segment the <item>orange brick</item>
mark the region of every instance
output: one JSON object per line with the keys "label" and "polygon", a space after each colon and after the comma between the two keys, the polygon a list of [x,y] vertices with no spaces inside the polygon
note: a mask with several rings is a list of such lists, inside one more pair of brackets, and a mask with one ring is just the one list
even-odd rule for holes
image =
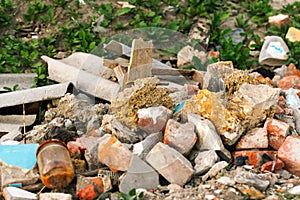
{"label": "orange brick", "polygon": [[287,76],[281,79],[278,83],[277,87],[282,89],[283,90],[287,90],[291,88],[298,89],[300,89],[300,77],[295,75],[290,75],[292,76]]}
{"label": "orange brick", "polygon": [[282,143],[283,143],[289,132],[289,125],[286,123],[276,119],[270,118],[268,118],[265,123],[265,126],[266,124],[269,140],[269,145],[273,148],[277,150],[278,150]]}
{"label": "orange brick", "polygon": [[264,163],[261,167],[261,171],[264,172],[275,172],[282,169],[284,166],[283,160],[282,162],[280,159],[276,159],[276,163],[275,161],[271,161]]}
{"label": "orange brick", "polygon": [[285,169],[286,169],[290,172],[298,176],[300,176],[300,136],[292,135],[293,136],[288,136],[284,142],[281,146],[278,151],[278,156],[285,164]]}

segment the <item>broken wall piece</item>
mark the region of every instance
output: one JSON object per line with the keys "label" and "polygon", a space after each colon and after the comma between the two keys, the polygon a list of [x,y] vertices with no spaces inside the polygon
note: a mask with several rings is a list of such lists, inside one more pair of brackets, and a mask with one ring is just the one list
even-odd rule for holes
{"label": "broken wall piece", "polygon": [[129,67],[128,70],[128,79],[127,81],[131,82],[137,79],[149,77],[153,76],[152,75],[152,52],[153,46],[152,41],[145,41],[141,38],[139,39],[134,39],[132,43],[132,48]]}

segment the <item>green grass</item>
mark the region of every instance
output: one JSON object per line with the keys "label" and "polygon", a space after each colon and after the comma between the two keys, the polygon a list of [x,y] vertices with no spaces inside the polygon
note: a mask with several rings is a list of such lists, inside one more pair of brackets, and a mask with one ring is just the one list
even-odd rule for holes
{"label": "green grass", "polygon": [[[61,0],[42,1],[32,0],[27,2],[25,11],[22,15],[22,24],[15,23],[14,16],[17,11],[18,6],[11,0],[0,0],[0,23],[3,30],[14,30],[0,36],[0,73],[20,73],[30,70],[37,73],[36,82],[36,86],[46,85],[51,83],[47,78],[47,66],[45,62],[40,59],[41,55],[46,55],[52,57],[60,51],[66,52],[69,55],[74,52],[78,51],[85,52],[90,52],[98,46],[106,41],[112,35],[106,35],[94,31],[97,19],[100,15],[104,15],[104,20],[99,24],[103,27],[113,32],[120,32],[137,28],[150,27],[165,27],[174,31],[178,31],[187,36],[191,27],[196,20],[201,17],[207,18],[211,21],[209,25],[211,29],[209,45],[208,50],[213,50],[220,49],[221,56],[221,60],[229,60],[233,61],[235,67],[241,69],[248,69],[258,64],[256,59],[250,59],[248,46],[251,41],[255,41],[256,49],[260,50],[262,43],[259,37],[252,32],[250,22],[254,23],[258,27],[263,27],[267,26],[268,17],[274,14],[283,13],[289,14],[292,22],[290,26],[300,28],[300,18],[297,14],[297,9],[300,5],[299,2],[285,7],[280,11],[275,11],[269,4],[270,0],[256,1],[248,1],[239,2],[240,10],[246,14],[235,16],[235,26],[245,29],[245,42],[233,45],[231,39],[225,39],[225,35],[230,33],[230,29],[224,30],[221,25],[229,17],[231,17],[230,8],[228,1],[220,0],[188,0],[184,2],[177,0],[172,1],[168,0],[161,1],[157,0],[150,1],[134,0],[127,1],[136,7],[132,8],[118,8],[111,3],[101,4],[97,4],[96,1],[86,1],[87,4],[91,4],[93,9],[89,11],[94,15],[92,20],[82,21],[85,15],[77,1]],[[29,38],[21,38],[14,34],[20,32],[22,25],[29,25],[50,27],[49,29],[59,23],[60,17],[57,13],[61,9],[67,11],[65,15],[68,19],[65,24],[60,24],[57,31],[45,37],[35,39]],[[293,43],[286,41],[290,49],[288,64],[293,62],[299,68],[300,51],[300,47],[299,43]],[[276,35],[284,37],[289,27],[287,26],[280,29],[271,26],[267,28],[268,34]],[[171,5],[174,11],[172,19],[167,19],[163,9]],[[197,69],[203,69],[203,66],[198,66],[195,58],[195,66],[191,66]],[[178,50],[173,51],[174,56]],[[169,48],[179,48],[174,46]]]}

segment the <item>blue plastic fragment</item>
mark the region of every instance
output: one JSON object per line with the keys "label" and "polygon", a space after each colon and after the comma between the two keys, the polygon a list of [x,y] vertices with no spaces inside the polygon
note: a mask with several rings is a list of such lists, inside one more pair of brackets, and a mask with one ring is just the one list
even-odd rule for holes
{"label": "blue plastic fragment", "polygon": [[19,144],[17,145],[0,145],[0,158],[4,163],[9,164],[14,166],[18,166],[29,170],[33,168],[36,163],[36,151],[39,145],[40,144]]}
{"label": "blue plastic fragment", "polygon": [[185,104],[185,101],[183,101],[183,102],[176,106],[174,110],[173,114],[175,114],[181,111]]}

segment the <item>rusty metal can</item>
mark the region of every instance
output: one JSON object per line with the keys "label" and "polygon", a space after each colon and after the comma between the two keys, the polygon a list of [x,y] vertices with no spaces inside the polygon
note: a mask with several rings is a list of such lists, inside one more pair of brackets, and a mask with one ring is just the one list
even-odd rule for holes
{"label": "rusty metal can", "polygon": [[37,163],[40,175],[41,180],[46,187],[51,188],[59,188],[64,187],[70,184],[73,179],[74,175],[74,169],[69,152],[65,143],[61,141],[56,139],[48,140],[41,143],[38,148],[36,153],[37,159]]}

